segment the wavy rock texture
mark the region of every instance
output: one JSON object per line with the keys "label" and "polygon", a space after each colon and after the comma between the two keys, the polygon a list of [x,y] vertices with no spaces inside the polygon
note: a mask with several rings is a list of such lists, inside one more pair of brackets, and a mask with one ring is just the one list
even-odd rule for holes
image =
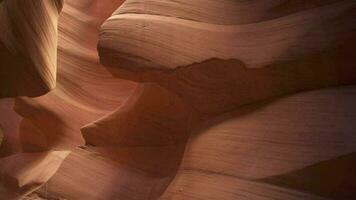
{"label": "wavy rock texture", "polygon": [[1,194],[2,198],[7,199],[20,199],[24,197],[32,191],[36,190],[44,183],[48,181],[54,174],[56,172],[66,156],[71,152],[69,151],[48,151],[50,152],[28,153],[18,153],[14,155],[3,158],[0,165],[3,185],[1,187]]}
{"label": "wavy rock texture", "polygon": [[[250,2],[228,1],[208,1],[201,7],[202,1],[192,1],[188,4],[183,1],[142,1],[128,0],[105,21],[101,28],[98,48],[100,60],[115,76],[140,82],[153,82],[177,96],[177,101],[183,101],[192,108],[195,116],[200,120],[208,119],[243,105],[301,91],[336,85],[351,84],[356,82],[355,53],[353,49],[356,43],[355,11],[356,5],[355,1],[304,1],[285,1],[275,2],[254,1]],[[120,124],[126,121],[118,114],[114,114],[93,123],[82,130],[84,138],[92,144],[105,146],[115,142],[120,144],[121,129],[112,129],[112,123]],[[144,119],[140,121],[146,132],[156,130],[149,125],[149,120]],[[177,129],[168,123],[160,124],[161,129]],[[107,144],[102,144],[102,132],[106,133]],[[246,14],[257,7],[259,14]],[[149,111],[135,115],[153,116]],[[221,10],[228,11],[220,17],[215,17]],[[241,20],[237,20],[233,13],[237,13]],[[132,130],[131,136],[138,131]]]}
{"label": "wavy rock texture", "polygon": [[[22,97],[0,100],[0,123],[5,136],[0,153],[0,195],[12,200],[22,198],[38,188],[36,192],[25,198],[54,199],[123,199],[127,200],[158,199],[342,199],[356,199],[355,174],[353,168],[355,164],[355,86],[312,91],[278,99],[274,97],[317,88],[356,83],[355,52],[355,4],[352,0],[268,1],[192,1],[128,0],[121,6],[123,0],[66,0],[59,22],[57,87],[47,94],[36,98]],[[106,66],[100,65],[97,53],[97,43],[101,62]],[[120,78],[142,82],[137,84]]]}
{"label": "wavy rock texture", "polygon": [[[294,60],[303,56],[317,53],[334,47],[343,44],[355,35],[355,2],[349,0],[332,2],[326,1],[319,6],[310,8],[297,4],[292,11],[286,11],[279,8],[283,6],[287,8],[299,1],[253,1],[245,2],[224,0],[220,1],[203,1],[199,0],[188,3],[182,0],[174,1],[152,1],[128,0],[102,26],[100,35],[99,50],[103,63],[110,62],[111,56],[117,59],[121,59],[131,64],[125,67],[143,67],[171,69],[204,61],[210,58],[231,59],[241,60],[249,68],[257,68],[283,61]],[[314,1],[305,1],[312,6]]]}
{"label": "wavy rock texture", "polygon": [[244,107],[234,112],[228,113],[207,123],[205,127],[193,134],[186,150],[184,159],[176,178],[166,192],[162,199],[286,199],[352,199],[356,198],[355,187],[355,174],[353,169],[355,165],[355,127],[351,122],[355,120],[355,86],[351,86],[308,92]]}
{"label": "wavy rock texture", "polygon": [[121,1],[111,2],[105,7],[105,1],[67,1],[59,21],[58,56],[57,84],[55,89],[43,96],[35,98],[21,97],[14,99],[0,99],[0,123],[5,135],[4,141],[1,147],[0,171],[1,175],[0,194],[8,199],[16,199],[20,198],[46,183],[56,171],[68,154],[79,146],[84,144],[80,131],[80,127],[99,118],[118,107],[132,92],[136,84],[111,77],[109,72],[99,65],[96,54],[97,26],[117,8]]}
{"label": "wavy rock texture", "polygon": [[[86,126],[82,130],[84,138],[88,143],[106,148],[113,146],[140,145],[153,145],[149,139],[144,143],[131,143],[146,138],[154,139],[159,145],[167,145],[171,143],[159,130],[167,132],[178,143],[187,141],[188,137],[180,137],[195,130],[201,122],[244,105],[301,91],[337,85],[352,84],[356,82],[355,54],[353,50],[356,43],[355,11],[356,5],[354,1],[251,1],[247,2],[229,1],[154,1],[128,0],[102,25],[98,47],[100,61],[117,77],[142,82],[143,86],[154,83],[160,86],[152,89],[146,93],[158,97],[158,90],[167,89],[176,100],[184,102],[192,111],[195,120],[175,119],[175,124],[188,123],[188,130],[181,130],[181,126],[173,126],[167,118],[174,109],[166,109],[163,103],[158,111],[142,110],[123,106],[113,113]],[[210,162],[198,164],[194,167],[186,167],[183,163],[171,189],[166,190],[162,198],[173,199],[234,199],[238,198],[257,199],[271,186],[258,179],[268,180],[273,174],[265,174],[260,177],[252,177],[264,172],[262,168],[252,172],[251,177],[246,177],[246,172],[238,172],[240,163],[249,169],[258,164],[256,157],[260,158],[259,154],[250,155],[245,160],[251,163],[243,163],[233,151],[231,161],[227,157],[227,153]],[[302,173],[299,177],[282,182],[279,186],[291,185],[308,193],[295,193],[285,188],[275,188],[278,192],[268,195],[271,199],[279,197],[289,199],[321,199],[329,197],[342,198],[348,195],[354,195],[351,189],[338,193],[340,189],[332,180],[312,186],[302,187],[302,182],[308,180],[308,175]],[[195,156],[197,164],[200,157],[208,157],[209,147],[218,146],[212,155],[220,155],[230,145],[238,149],[238,139],[232,139],[231,144],[219,139],[224,135],[207,142],[200,138],[206,146],[200,146],[201,151]],[[294,130],[299,126],[284,125],[281,118],[273,127],[281,126],[291,134],[298,134],[315,130],[316,134],[337,140],[337,136],[326,136],[323,130],[316,127],[320,120],[326,122],[320,118],[307,129]],[[260,132],[273,136],[268,130],[258,126],[259,123],[267,124],[256,115],[256,122],[250,121],[256,134]],[[302,165],[289,168],[297,171],[302,168],[322,161],[314,157]],[[130,128],[128,121],[135,121],[141,128]],[[284,174],[282,169],[270,164],[276,173]],[[277,118],[284,116],[280,108],[275,110]],[[216,170],[213,166],[222,158],[222,163]],[[354,162],[351,156],[351,160],[338,165],[344,166]],[[347,132],[351,138],[351,126],[345,126]],[[344,147],[344,154],[355,151]],[[348,178],[348,189],[355,187]],[[179,115],[187,113],[186,109],[180,109]],[[310,167],[323,171],[323,163],[320,167]],[[271,147],[279,146],[281,139],[275,139],[279,141]],[[229,173],[227,169],[236,170],[236,174]],[[245,191],[251,191],[252,195],[241,194]],[[145,102],[146,95],[138,98]],[[184,159],[189,157],[189,152],[185,152]],[[240,193],[233,194],[241,186]],[[198,183],[205,175],[209,177]],[[353,120],[343,119],[348,124]],[[272,178],[272,183],[280,183],[276,180]],[[214,188],[225,188],[224,192]],[[148,197],[155,199],[151,192]],[[267,119],[274,120],[271,114]],[[231,135],[238,134],[234,129]],[[229,179],[226,183],[222,183],[225,178]],[[291,121],[293,116],[285,117]],[[274,133],[283,132],[282,128]],[[252,147],[247,145],[244,151]],[[286,151],[292,153],[292,147]],[[335,188],[337,194],[331,194]],[[153,101],[146,101],[154,106]],[[334,157],[341,155],[335,152]],[[191,188],[187,185],[198,185]],[[334,134],[340,129],[334,129]],[[259,11],[251,13],[253,9]],[[187,186],[186,192],[182,191]],[[306,146],[307,141],[302,142]],[[209,133],[203,132],[204,136]]]}
{"label": "wavy rock texture", "polygon": [[[234,1],[224,1],[205,3],[204,9],[197,6],[201,1],[195,1],[191,5],[178,1],[127,1],[102,25],[98,47],[101,62],[117,77],[143,82],[154,82],[177,94],[196,109],[202,115],[213,116],[233,109],[243,104],[298,91],[333,85],[354,83],[356,79],[353,47],[356,43],[355,32],[355,1],[316,1],[301,3],[297,1],[282,1],[278,3],[263,3],[257,0],[250,3]],[[257,16],[247,24],[235,21],[235,16],[230,13],[238,13],[239,9],[247,11],[239,14],[243,18],[248,10],[259,8],[266,18]],[[228,10],[226,16],[212,20],[219,10],[224,10]],[[211,12],[204,21],[201,9]],[[230,8],[236,12],[229,12]]]}
{"label": "wavy rock texture", "polygon": [[0,35],[0,57],[1,61],[0,72],[0,97],[33,96],[41,95],[49,91],[55,87],[57,67],[57,33],[58,17],[63,5],[63,0],[51,0],[47,1],[27,0],[3,0],[0,5],[0,25],[2,28]]}
{"label": "wavy rock texture", "polygon": [[[121,144],[111,147],[92,147],[74,150],[45,188],[38,191],[38,196],[63,199],[156,199],[163,192],[161,199],[301,199],[352,199],[356,197],[355,191],[354,156],[356,139],[354,134],[355,106],[355,86],[349,86],[304,93],[280,99],[247,106],[208,121],[192,134],[186,148],[183,161],[178,170],[169,166],[176,166],[184,148],[177,145],[127,145]],[[172,170],[176,175],[172,183],[166,188],[171,181]]]}

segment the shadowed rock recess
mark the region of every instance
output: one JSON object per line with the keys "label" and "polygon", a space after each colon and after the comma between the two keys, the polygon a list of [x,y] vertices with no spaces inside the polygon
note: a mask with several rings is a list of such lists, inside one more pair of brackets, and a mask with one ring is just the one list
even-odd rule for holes
{"label": "shadowed rock recess", "polygon": [[277,199],[300,200],[356,200],[356,102],[356,2],[352,0],[189,0],[0,0],[0,200],[30,199],[77,200],[180,200],[193,199],[216,200],[268,200]]}
{"label": "shadowed rock recess", "polygon": [[52,0],[44,1],[30,0],[26,1],[22,0],[3,0],[0,5],[0,24],[1,28],[0,39],[0,58],[1,62],[0,73],[0,97],[33,96],[37,96],[45,93],[54,88],[56,81],[57,59],[57,26],[59,14],[63,5],[63,0]]}

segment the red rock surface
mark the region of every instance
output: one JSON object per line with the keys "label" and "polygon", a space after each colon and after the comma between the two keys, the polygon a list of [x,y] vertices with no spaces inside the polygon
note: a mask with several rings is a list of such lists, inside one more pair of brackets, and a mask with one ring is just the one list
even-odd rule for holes
{"label": "red rock surface", "polygon": [[[123,0],[66,0],[58,23],[58,60],[56,88],[42,96],[29,90],[15,98],[0,99],[0,131],[4,136],[0,151],[0,199],[67,199],[71,200],[90,199],[96,200],[191,199],[245,199],[249,200],[266,199],[356,199],[355,151],[356,89],[355,42],[355,4],[353,0],[301,1],[219,1],[127,0],[122,6]],[[0,7],[9,0],[0,2]]]}
{"label": "red rock surface", "polygon": [[0,34],[0,98],[22,96],[36,96],[44,94],[54,88],[56,84],[57,66],[57,32],[58,18],[63,5],[63,0],[57,0],[41,1],[31,0],[25,1],[21,0],[1,1],[0,8],[0,25],[2,30]]}

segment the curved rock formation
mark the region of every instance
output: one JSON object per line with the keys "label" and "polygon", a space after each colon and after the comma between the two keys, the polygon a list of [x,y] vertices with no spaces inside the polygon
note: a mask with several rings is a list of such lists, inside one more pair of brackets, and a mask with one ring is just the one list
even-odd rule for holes
{"label": "curved rock formation", "polygon": [[2,198],[11,200],[12,199],[21,199],[32,192],[39,188],[51,178],[56,172],[66,156],[71,152],[69,151],[48,151],[50,152],[28,153],[20,153],[1,159],[0,168],[1,177],[0,192]]}
{"label": "curved rock formation", "polygon": [[278,199],[354,199],[356,195],[355,175],[354,168],[356,159],[355,154],[356,148],[355,126],[352,122],[356,119],[355,110],[355,86],[348,86],[307,92],[243,107],[214,119],[193,134],[187,146],[183,162],[175,179],[161,199]]}
{"label": "curved rock formation", "polygon": [[[208,1],[200,8],[201,1],[191,1],[188,5],[182,1],[142,1],[128,0],[102,25],[98,47],[101,62],[117,77],[142,82],[152,82],[172,92],[172,96],[176,95],[177,101],[182,101],[192,107],[199,119],[206,119],[231,110],[243,105],[283,95],[322,87],[356,83],[355,53],[353,49],[356,43],[355,11],[356,5],[355,1],[313,1],[306,6],[296,1],[282,1],[278,3],[255,1],[248,3],[233,1]],[[122,124],[126,122],[117,113],[115,121],[111,115],[82,130],[86,140],[99,142],[101,133],[105,131],[106,140],[114,141],[119,139],[120,129],[110,129],[110,123]],[[247,12],[237,12],[241,10],[251,10],[258,7],[261,13],[243,22],[236,20],[234,12],[243,19]],[[149,121],[137,118],[146,130],[152,129]],[[227,12],[220,18],[212,17],[225,8]],[[164,130],[169,124],[158,124]]]}
{"label": "curved rock formation", "polygon": [[[47,94],[36,98],[20,97],[13,99],[0,99],[0,123],[4,133],[4,139],[0,154],[0,196],[10,200],[21,198],[27,194],[44,185],[55,173],[69,153],[84,143],[80,131],[80,127],[115,109],[130,95],[136,84],[126,81],[115,79],[98,63],[98,59],[96,55],[97,25],[111,14],[122,1],[66,1],[59,23],[57,87]],[[39,3],[50,3],[43,1],[36,1],[33,6]],[[109,6],[103,6],[104,3],[110,3]]]}
{"label": "curved rock formation", "polygon": [[[149,199],[309,199],[356,199],[354,166],[355,160],[355,86],[345,86],[324,90],[312,91],[278,99],[274,98],[297,92],[324,87],[356,83],[355,50],[355,4],[352,0],[232,1],[194,0],[190,1],[174,0],[128,0],[121,6],[122,0],[66,0],[59,21],[57,87],[47,94],[36,98],[21,97],[0,100],[0,124],[5,136],[0,152],[0,196],[10,200],[20,198],[39,188],[32,194],[33,198],[52,199],[134,200]],[[100,60],[105,66],[100,65],[97,50],[98,45]],[[112,17],[99,27],[114,12]]]}
{"label": "curved rock formation", "polygon": [[[181,109],[177,112],[167,108],[164,103],[153,113],[147,106],[156,103],[147,104],[146,109],[135,109],[130,102],[145,102],[147,96],[134,93],[127,101],[128,106],[124,105],[114,112],[83,128],[83,136],[88,143],[107,148],[133,147],[137,145],[147,147],[170,144],[166,138],[166,132],[177,143],[182,142],[181,135],[189,135],[204,120],[232,110],[240,106],[301,91],[331,86],[356,83],[355,54],[353,50],[356,43],[355,11],[356,5],[354,1],[313,1],[309,5],[295,1],[267,2],[257,1],[247,3],[235,1],[213,1],[205,2],[203,7],[201,1],[192,1],[188,3],[181,1],[142,1],[128,0],[102,25],[98,47],[101,62],[117,77],[142,82],[142,88],[153,84],[157,85],[144,93],[154,95],[150,99],[159,99],[159,91],[165,89],[176,99],[172,102],[183,102],[191,111],[197,120],[192,123],[185,117],[178,120],[173,120],[175,124],[183,124],[187,122],[186,130],[181,130],[181,126],[173,126],[168,116],[185,114],[187,109]],[[163,196],[163,198],[199,198],[206,199],[209,195],[200,197],[199,186],[186,194],[178,195],[180,189],[173,191],[173,195]],[[215,181],[221,186],[230,187],[230,193],[239,184],[232,179],[225,184]],[[312,191],[316,196],[301,195],[301,199],[319,199],[328,195]],[[248,18],[246,12],[237,12],[241,10],[252,10],[258,7],[261,12]],[[255,191],[269,186],[247,182],[241,184],[256,184]],[[214,191],[215,198],[225,197],[225,194]],[[237,199],[237,195],[227,194],[226,199]],[[193,182],[194,177],[190,176],[183,186]],[[228,10],[220,17],[214,17],[222,10]],[[285,196],[298,199],[298,193]],[[209,145],[220,144],[217,139]],[[160,195],[159,191],[155,190],[154,196]],[[212,169],[207,169],[208,173],[214,173]],[[205,157],[205,151],[198,156]],[[205,174],[204,170],[196,179]],[[237,13],[239,20],[232,13]],[[286,193],[282,188],[280,193]],[[224,160],[224,167],[228,161]],[[272,196],[282,194],[274,193]],[[246,199],[256,198],[250,196]]]}
{"label": "curved rock formation", "polygon": [[174,69],[213,58],[241,60],[248,68],[262,67],[284,61],[294,60],[307,55],[318,53],[345,43],[355,36],[355,2],[350,0],[342,1],[326,1],[317,7],[307,8],[296,5],[293,11],[285,11],[278,8],[282,6],[287,8],[299,1],[259,1],[245,2],[224,0],[220,1],[191,1],[187,4],[185,0],[171,1],[146,1],[128,0],[102,25],[100,34],[99,51],[103,64],[114,65],[114,59],[124,68],[144,67],[166,69]]}
{"label": "curved rock formation", "polygon": [[[263,7],[271,12],[266,19],[253,20],[248,24],[235,23],[233,16],[224,20],[230,19],[230,23],[226,25],[212,20],[209,14],[205,21],[195,16],[201,13],[191,11],[198,6],[189,6],[179,1],[149,1],[147,7],[145,1],[127,1],[102,25],[98,47],[101,62],[109,68],[115,76],[141,82],[154,82],[171,91],[193,106],[200,114],[210,116],[225,112],[244,104],[299,91],[334,85],[354,83],[356,79],[353,47],[356,43],[355,32],[355,1],[325,1],[316,7],[306,8],[297,3],[296,9],[285,12],[280,11],[281,7],[296,4],[292,1],[276,4],[264,4],[259,1],[243,6],[237,1],[228,3],[223,1],[207,4],[204,9],[216,11],[225,7],[235,9],[235,13],[239,13],[237,8],[241,9]],[[168,15],[169,7],[174,10],[172,4],[179,10]]]}
{"label": "curved rock formation", "polygon": [[0,98],[6,97],[27,96],[38,96],[46,93],[55,87],[56,82],[57,64],[57,27],[59,14],[63,5],[63,0],[51,0],[47,1],[29,0],[5,0],[0,3],[0,25],[2,30],[0,34]]}
{"label": "curved rock formation", "polygon": [[[247,199],[288,199],[303,200],[352,199],[356,198],[354,169],[356,140],[354,133],[356,86],[347,86],[317,91],[312,91],[243,107],[208,121],[193,132],[186,147],[184,143],[173,145],[136,145],[122,143],[115,146],[89,147],[73,151],[68,157],[46,187],[36,192],[40,196],[47,196],[56,199],[128,199],[163,199]],[[185,149],[183,161],[179,162]]]}

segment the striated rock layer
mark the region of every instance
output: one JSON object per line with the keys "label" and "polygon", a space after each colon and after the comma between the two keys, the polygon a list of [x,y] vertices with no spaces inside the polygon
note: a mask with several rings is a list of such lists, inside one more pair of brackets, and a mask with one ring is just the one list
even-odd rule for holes
{"label": "striated rock layer", "polygon": [[[172,199],[247,199],[277,199],[275,198],[302,200],[352,199],[356,198],[354,168],[356,147],[355,126],[352,122],[356,120],[355,94],[356,86],[345,86],[324,90],[308,92],[243,107],[208,121],[193,131],[187,144],[180,142],[173,144],[154,144],[149,136],[147,144],[133,144],[125,134],[121,139],[121,143],[114,144],[107,142],[106,146],[88,147],[74,150],[68,157],[58,171],[48,183],[48,185],[37,192],[38,196],[63,199]],[[140,137],[139,132],[131,132],[133,137]],[[184,159],[180,165],[180,158]],[[163,135],[164,131],[157,133]]]}
{"label": "striated rock layer", "polygon": [[[44,185],[55,173],[69,153],[84,143],[80,131],[80,127],[100,117],[116,108],[130,95],[136,84],[114,78],[99,64],[96,54],[97,25],[110,15],[121,1],[112,2],[105,7],[105,1],[92,1],[66,1],[59,21],[58,54],[57,87],[47,94],[36,98],[20,97],[13,99],[0,99],[0,124],[4,134],[4,139],[0,154],[0,196],[9,199],[21,199],[29,193]],[[47,1],[36,1],[33,5],[43,2],[47,4]],[[48,12],[52,7],[46,7]]]}
{"label": "striated rock layer", "polygon": [[[98,49],[101,61],[115,76],[140,82],[154,82],[176,94],[195,109],[203,117],[216,115],[228,111],[244,104],[299,91],[335,85],[356,83],[356,72],[353,47],[356,43],[355,13],[356,5],[355,1],[314,1],[304,4],[299,1],[282,1],[278,3],[255,1],[248,3],[236,1],[209,1],[202,7],[197,7],[201,1],[191,1],[188,6],[182,1],[129,1],[124,3],[101,27]],[[240,23],[235,17],[235,13],[243,18],[250,15],[238,10],[253,10],[255,7],[261,10],[257,17]],[[228,7],[227,12],[220,18],[216,19],[212,16]],[[205,16],[203,11],[211,13]]]}
{"label": "striated rock layer", "polygon": [[[356,43],[356,2],[351,0],[337,1],[283,1],[254,1],[250,2],[228,1],[208,1],[203,4],[198,0],[187,4],[183,1],[150,1],[128,0],[107,19],[101,28],[98,46],[100,60],[115,76],[140,82],[144,85],[154,83],[171,92],[176,98],[191,107],[198,119],[207,119],[229,111],[243,105],[300,91],[332,86],[356,83],[355,51],[353,49]],[[123,120],[120,114],[114,114],[93,123],[82,130],[84,138],[91,143],[103,145],[101,133],[106,132],[105,140],[119,143],[121,129],[111,129],[111,123],[121,124]],[[146,131],[151,129],[149,120],[143,119],[140,115],[154,116],[148,111],[143,111],[135,116]],[[178,129],[162,121],[160,125],[161,129]],[[258,12],[249,14],[254,8],[258,8]],[[163,119],[169,112],[161,114]],[[220,18],[215,16],[224,11]]]}
{"label": "striated rock layer", "polygon": [[[285,61],[294,60],[312,54],[316,54],[344,44],[354,38],[355,32],[355,2],[351,0],[336,1],[304,1],[309,7],[303,6],[302,1],[251,1],[247,2],[223,0],[219,1],[208,0],[208,1],[197,0],[187,3],[183,0],[154,1],[128,0],[102,25],[100,34],[99,51],[102,62],[114,65],[110,59],[120,59],[116,64],[130,69],[140,67],[166,69],[174,69],[213,58],[228,59],[236,59],[242,61],[247,68],[257,68]],[[317,7],[312,5],[319,2]]]}
{"label": "striated rock layer", "polygon": [[1,28],[0,39],[0,98],[6,97],[27,96],[38,96],[46,93],[55,87],[56,83],[57,63],[57,33],[58,17],[63,5],[63,0],[50,0],[46,1],[30,0],[4,0],[0,2],[0,24]]}
{"label": "striated rock layer", "polygon": [[[247,104],[253,103],[296,92],[326,87],[356,83],[356,67],[354,47],[356,43],[356,3],[350,0],[340,1],[255,1],[248,2],[224,1],[157,1],[128,0],[101,26],[98,47],[100,61],[117,77],[141,82],[142,92],[135,92],[121,108],[82,128],[83,136],[87,143],[106,149],[136,146],[146,147],[185,143],[191,134],[204,121]],[[253,158],[261,156],[255,154],[246,159],[249,163],[244,163],[233,153],[230,161],[226,156],[220,156],[230,145],[236,147],[240,140],[232,138],[227,145],[219,137],[200,148],[200,154],[196,155],[197,160],[207,157],[209,147],[217,146],[217,150],[213,154],[218,159],[211,162],[207,161],[195,169],[182,165],[172,187],[165,192],[162,198],[173,199],[178,198],[218,199],[236,199],[240,195],[250,199],[258,198],[259,193],[269,192],[272,199],[278,196],[289,199],[321,199],[329,197],[344,198],[348,196],[354,196],[352,179],[342,178],[341,183],[348,186],[344,191],[336,185],[337,180],[329,179],[324,183],[319,182],[303,172],[295,172],[301,177],[274,178],[275,174],[269,174],[259,177],[259,173],[263,173],[263,168],[258,169],[252,168],[258,163]],[[317,124],[325,121],[320,115],[310,129],[299,129],[291,124],[271,133],[263,127],[259,130],[260,117],[256,116],[256,122],[246,122],[252,124],[253,129],[250,134],[262,132],[270,136],[284,130],[290,134],[301,134],[305,132],[315,132],[317,138],[325,136],[336,143],[338,128],[328,135]],[[323,174],[324,165],[330,173],[335,166],[344,167],[353,163],[353,156],[346,156],[347,160],[338,162],[344,158],[336,159],[335,163],[310,166],[311,170]],[[170,102],[183,102],[185,106],[177,111],[165,104],[165,98],[160,99],[161,91],[165,91],[171,98]],[[278,127],[284,118],[292,120],[293,115],[283,117],[282,110],[275,109],[276,119],[271,116],[267,119],[279,121],[273,127]],[[254,169],[250,177],[245,177],[246,173],[229,173],[228,170],[238,171],[240,165]],[[271,160],[266,159],[263,163],[270,164],[277,174],[276,177],[284,177],[283,170],[273,165]],[[323,161],[312,157],[309,164],[305,161],[304,165],[289,170],[300,171],[301,168]],[[343,146],[341,154],[328,152],[332,158],[355,151]],[[161,190],[146,194],[153,200],[166,189],[162,185]],[[345,125],[347,135],[344,139],[352,137],[352,125]],[[291,193],[290,187],[304,190],[306,193]],[[310,178],[316,185],[300,186]],[[216,170],[208,166],[218,164],[221,158],[223,163]],[[282,141],[277,139],[269,148],[275,148]],[[271,192],[273,186],[265,182],[278,185],[276,193]],[[130,102],[147,102],[146,109],[140,109],[142,104]],[[232,192],[241,187],[245,188],[235,195]],[[183,159],[189,157],[189,152],[185,152],[184,156],[179,154]],[[344,119],[347,124],[351,124],[352,118]],[[182,190],[188,185],[197,185],[186,189],[186,193]],[[243,191],[251,191],[252,195],[246,195]],[[288,147],[287,152],[293,152],[293,147]],[[247,145],[242,151],[246,151],[251,147]],[[271,159],[278,159],[270,152]],[[185,130],[179,125],[186,123]],[[214,187],[226,189],[221,192]],[[308,104],[304,102],[298,110]],[[353,107],[350,100],[347,107]],[[213,183],[217,184],[210,187],[205,186]],[[235,176],[243,181],[235,181]],[[209,134],[202,130],[201,135]],[[198,183],[203,176],[205,181]],[[229,180],[223,182],[227,175]],[[308,141],[302,141],[305,146]],[[147,156],[142,153],[141,158]],[[303,114],[309,113],[306,109]],[[255,9],[259,11],[251,13]],[[154,103],[151,99],[157,99]]]}
{"label": "striated rock layer", "polygon": [[[32,196],[44,199],[114,199],[132,200],[155,199],[301,199],[356,199],[355,174],[353,168],[355,161],[355,85],[312,91],[276,99],[281,96],[305,90],[356,83],[355,52],[355,3],[350,0],[274,1],[182,0],[128,0],[121,6],[122,0],[66,0],[59,22],[57,87],[47,94],[36,98],[21,97],[0,100],[0,124],[5,136],[0,153],[0,197],[19,199],[36,190]],[[101,62],[105,67],[99,64],[97,44]]]}

